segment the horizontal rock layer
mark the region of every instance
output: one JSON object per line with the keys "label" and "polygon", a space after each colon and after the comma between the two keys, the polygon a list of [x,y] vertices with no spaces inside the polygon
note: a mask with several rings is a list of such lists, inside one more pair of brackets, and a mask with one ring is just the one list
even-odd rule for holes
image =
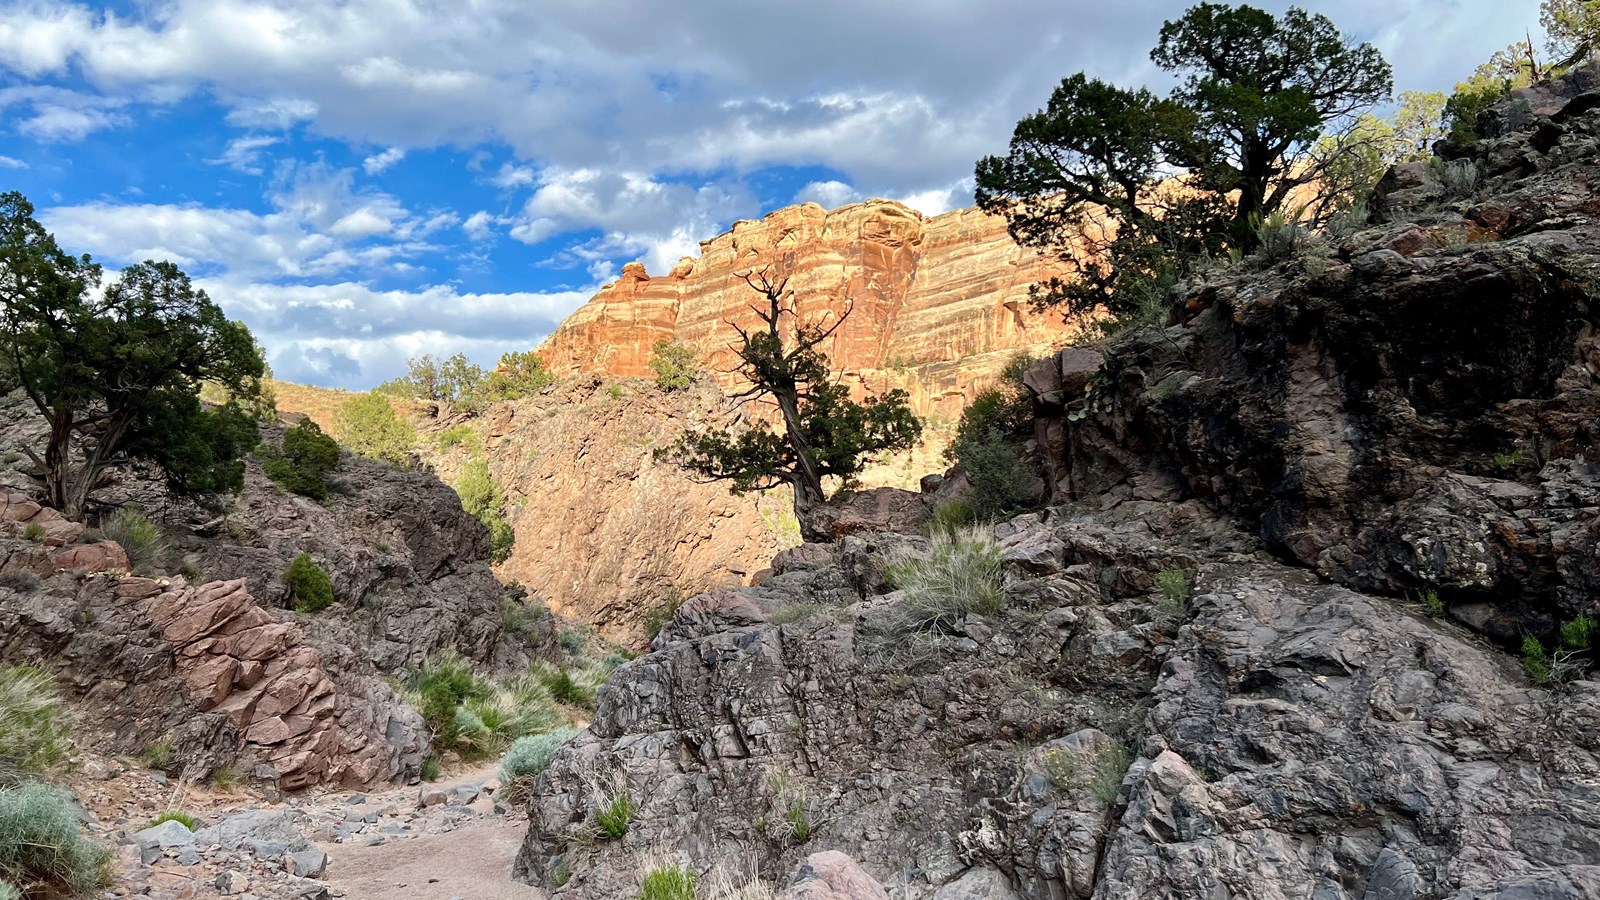
{"label": "horizontal rock layer", "polygon": [[867,392],[906,387],[919,414],[952,419],[1016,351],[1046,352],[1076,330],[1055,313],[1035,313],[1029,303],[1029,286],[1060,271],[1048,260],[1013,243],[1002,219],[968,208],[928,218],[894,201],[873,200],[828,211],[813,203],[779,209],[760,220],[738,221],[730,231],[702,243],[699,258],[685,258],[668,273],[650,274],[637,262],[560,325],[539,350],[556,375],[591,373],[615,377],[648,376],[653,342],[666,337],[700,350],[703,364],[729,388],[741,387],[730,372],[737,360],[729,348],[736,337],[730,323],[746,328],[757,322],[747,304],[759,297],[737,276],[765,266],[789,280],[802,321],[830,322],[849,311],[848,318],[824,347],[845,381]]}

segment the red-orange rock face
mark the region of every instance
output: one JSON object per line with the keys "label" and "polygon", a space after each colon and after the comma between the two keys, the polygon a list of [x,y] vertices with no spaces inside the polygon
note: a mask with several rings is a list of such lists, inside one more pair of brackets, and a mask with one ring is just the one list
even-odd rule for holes
{"label": "red-orange rock face", "polygon": [[648,376],[653,343],[667,337],[695,347],[726,387],[734,387],[731,322],[745,328],[756,323],[748,304],[759,298],[738,276],[763,267],[788,278],[802,320],[823,324],[850,312],[827,346],[834,368],[846,381],[871,392],[906,387],[919,414],[952,418],[1016,351],[1043,352],[1060,345],[1076,328],[1056,314],[1031,311],[1028,287],[1061,271],[1052,261],[1013,243],[1002,219],[969,208],[930,218],[893,201],[875,200],[827,211],[813,203],[781,209],[758,221],[738,221],[730,231],[703,243],[699,259],[684,258],[671,272],[652,276],[637,262],[558,327],[540,351],[557,376],[590,373],[620,377]]}

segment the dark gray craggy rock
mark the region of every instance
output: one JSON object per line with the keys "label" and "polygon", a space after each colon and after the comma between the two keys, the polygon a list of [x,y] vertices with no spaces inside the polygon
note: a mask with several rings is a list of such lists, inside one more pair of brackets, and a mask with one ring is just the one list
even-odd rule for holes
{"label": "dark gray craggy rock", "polygon": [[[868,593],[848,606],[826,605],[793,622],[791,604],[818,595],[809,588],[843,580],[844,551],[754,589],[708,595],[659,639],[654,652],[621,668],[604,691],[593,726],[557,753],[530,803],[531,824],[517,872],[562,899],[620,896],[635,888],[637,854],[647,851],[683,857],[704,874],[726,859],[756,859],[763,876],[778,882],[809,853],[844,851],[896,896],[1064,898],[1208,897],[1319,898],[1516,896],[1524,883],[1570,884],[1569,897],[1594,897],[1600,854],[1600,684],[1582,681],[1555,693],[1531,685],[1514,659],[1460,627],[1425,617],[1419,605],[1362,595],[1264,557],[1251,538],[1201,522],[1197,503],[1151,509],[1025,517],[1001,527],[1011,606],[999,616],[966,618],[947,633],[883,635],[879,626],[900,595]],[[594,840],[594,811],[622,792],[640,804],[628,831],[619,841]],[[1158,599],[1156,575],[1187,571],[1196,589],[1182,609]]]}
{"label": "dark gray craggy rock", "polygon": [[1393,594],[1434,591],[1470,625],[1509,645],[1529,634],[1550,640],[1558,624],[1595,611],[1600,589],[1600,180],[1600,106],[1588,92],[1555,104],[1550,92],[1521,130],[1496,132],[1457,160],[1485,178],[1476,194],[1451,200],[1434,169],[1422,163],[1396,170],[1380,191],[1385,216],[1334,246],[1255,273],[1221,272],[1190,288],[1169,326],[1135,331],[1107,344],[1103,361],[1073,389],[1057,372],[1082,369],[1079,349],[1042,363],[1030,384],[1040,411],[1039,436],[1058,501],[1079,500],[1101,505],[1132,499],[1196,499],[1262,536],[1273,551],[1350,587]]}
{"label": "dark gray craggy rock", "polygon": [[[1040,414],[1035,440],[1060,507],[996,526],[1006,563],[1006,610],[905,632],[887,561],[927,545],[924,537],[868,532],[783,553],[762,585],[691,599],[645,655],[615,672],[591,727],[557,753],[535,789],[517,874],[565,899],[629,896],[637,890],[637,858],[648,849],[707,873],[728,860],[752,860],[764,879],[781,884],[799,860],[827,850],[847,854],[896,898],[1428,900],[1600,897],[1600,683],[1583,680],[1549,689],[1532,684],[1505,646],[1596,610],[1600,591],[1600,219],[1600,104],[1584,91],[1557,104],[1549,93],[1466,153],[1486,181],[1476,196],[1457,198],[1427,165],[1390,179],[1383,217],[1325,254],[1214,275],[1189,291],[1169,326],[1128,333],[1094,353],[1064,353],[1028,374]],[[625,792],[639,806],[620,840],[599,839],[595,812]],[[1435,590],[1452,615],[1430,618],[1416,597]]]}

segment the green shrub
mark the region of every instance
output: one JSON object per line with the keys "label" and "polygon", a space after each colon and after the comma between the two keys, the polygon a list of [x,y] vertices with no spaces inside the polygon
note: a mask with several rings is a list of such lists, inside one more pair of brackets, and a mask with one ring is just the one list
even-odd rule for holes
{"label": "green shrub", "polygon": [[1303,208],[1290,211],[1276,210],[1264,218],[1255,218],[1254,228],[1258,244],[1251,257],[1261,264],[1270,265],[1294,257],[1306,246],[1310,238],[1310,232],[1300,221]]}
{"label": "green shrub", "polygon": [[132,506],[123,506],[101,523],[101,529],[107,538],[119,544],[125,552],[134,571],[143,574],[150,574],[158,571],[169,549],[169,543],[161,528],[143,515],[140,510]]}
{"label": "green shrub", "polygon": [[576,728],[560,727],[543,734],[523,736],[516,739],[507,750],[501,759],[501,778],[505,783],[521,778],[532,778],[541,775],[556,751],[579,733]]}
{"label": "green shrub", "polygon": [[679,343],[663,338],[657,340],[652,347],[653,353],[649,366],[655,374],[656,385],[664,391],[669,392],[684,390],[691,386],[698,371],[695,350]]}
{"label": "green shrub", "polygon": [[334,601],[331,581],[326,572],[312,560],[306,552],[302,551],[296,557],[285,572],[283,578],[290,588],[295,610],[302,613],[315,613],[330,607]]}
{"label": "green shrub", "polygon": [[281,448],[264,445],[256,451],[256,455],[264,473],[275,483],[286,490],[318,500],[324,500],[328,494],[327,473],[338,467],[341,452],[338,443],[332,438],[324,434],[316,423],[308,419],[285,432]]}
{"label": "green shrub", "polygon": [[198,830],[201,823],[195,816],[179,810],[163,810],[145,828],[154,827],[169,821],[175,821],[192,831]]}
{"label": "green shrub", "polygon": [[679,589],[671,588],[662,600],[660,604],[646,611],[642,621],[647,633],[651,640],[655,639],[668,622],[670,622],[687,598]]}
{"label": "green shrub", "polygon": [[581,653],[587,645],[588,641],[587,635],[581,630],[574,628],[564,628],[560,631],[558,639],[561,645],[567,653],[576,655]]}
{"label": "green shrub", "polygon": [[479,449],[482,445],[482,438],[478,430],[467,424],[460,424],[441,431],[435,435],[434,440],[437,446],[443,450],[451,449],[462,446],[466,446],[470,449]]}
{"label": "green shrub", "polygon": [[169,736],[164,736],[144,749],[140,755],[143,762],[150,768],[160,770],[166,770],[171,766],[174,756],[173,739]]}
{"label": "green shrub", "polygon": [[553,698],[558,702],[572,706],[587,708],[591,706],[595,698],[593,691],[576,680],[566,667],[542,673],[540,677]]}
{"label": "green shrub", "polygon": [[1541,642],[1535,637],[1529,636],[1524,638],[1521,648],[1523,670],[1534,683],[1544,684],[1550,681],[1551,675],[1549,657]]}
{"label": "green shrub", "polygon": [[30,522],[23,529],[22,536],[25,540],[36,543],[41,543],[45,540],[46,532],[44,528],[40,523],[34,522]]}
{"label": "green shrub", "polygon": [[37,772],[64,759],[66,730],[62,706],[52,678],[42,671],[27,667],[0,667],[0,785],[13,783],[26,773]]}
{"label": "green shrub", "polygon": [[949,626],[968,614],[992,615],[1005,607],[1001,549],[983,529],[968,528],[952,532],[935,533],[927,554],[899,553],[888,567],[887,574],[891,583],[905,594],[899,612],[899,630],[922,630]]}
{"label": "green shrub", "polygon": [[502,355],[496,368],[489,375],[486,391],[489,400],[513,400],[536,393],[555,382],[555,378],[550,374],[543,361],[534,351],[506,353]]}
{"label": "green shrub", "polygon": [[639,900],[695,900],[696,878],[693,872],[677,864],[669,864],[655,867],[646,873],[643,879]]}
{"label": "green shrub", "polygon": [[364,393],[350,399],[335,413],[334,430],[342,444],[356,454],[402,466],[410,466],[411,452],[416,443],[416,432],[410,422],[401,418],[387,398],[377,393]]}
{"label": "green shrub", "polygon": [[1428,588],[1422,591],[1419,597],[1428,615],[1434,617],[1441,617],[1446,613],[1447,607],[1436,589]]}
{"label": "green shrub", "polygon": [[1155,579],[1156,585],[1161,597],[1159,608],[1162,613],[1171,616],[1181,615],[1191,592],[1189,576],[1181,570],[1166,570],[1158,574]]}
{"label": "green shrub", "polygon": [[990,428],[978,434],[959,438],[950,448],[954,459],[965,473],[973,488],[964,510],[952,510],[966,513],[972,522],[991,522],[1037,503],[1043,493],[1044,485],[1037,468],[1026,456],[1021,444],[998,429]]}
{"label": "green shrub", "polygon": [[626,791],[620,790],[602,800],[596,811],[596,822],[602,834],[611,839],[619,839],[625,835],[634,815],[637,811],[637,805]]}
{"label": "green shrub", "polygon": [[454,487],[460,498],[464,510],[478,518],[489,529],[491,538],[491,557],[496,564],[509,557],[515,539],[514,530],[504,515],[505,498],[503,485],[490,474],[485,460],[474,458],[465,465]]}
{"label": "green shrub", "polygon": [[1587,650],[1592,646],[1594,637],[1600,628],[1600,624],[1594,619],[1585,615],[1580,615],[1575,619],[1560,625],[1560,635],[1562,646],[1570,650]]}
{"label": "green shrub", "polygon": [[975,505],[969,500],[957,498],[944,502],[935,507],[929,525],[929,532],[950,531],[972,524],[977,520]]}
{"label": "green shrub", "polygon": [[440,778],[442,766],[438,756],[430,756],[423,762],[420,773],[420,777],[426,781],[436,781]]}
{"label": "green shrub", "polygon": [[418,696],[418,710],[430,728],[436,745],[444,749],[455,749],[461,740],[457,711],[467,700],[486,700],[493,694],[493,685],[485,679],[473,672],[470,665],[464,658],[452,653],[424,665],[412,676],[409,686]]}
{"label": "green shrub", "polygon": [[1109,804],[1115,801],[1120,791],[1121,782],[1130,765],[1128,751],[1116,745],[1094,752],[1086,753],[1064,748],[1051,749],[1045,755],[1046,772],[1056,787],[1065,790],[1087,789],[1091,794],[1103,803]]}
{"label": "green shrub", "polygon": [[85,895],[108,882],[110,854],[102,847],[86,838],[80,830],[80,812],[69,793],[43,784],[30,782],[16,787],[0,789],[0,880],[18,886],[25,896],[40,898]]}
{"label": "green shrub", "polygon": [[554,704],[552,695],[541,679],[529,674],[503,685],[494,685],[488,698],[471,698],[463,702],[464,707],[482,723],[491,743],[486,749],[497,749],[521,737],[545,732],[561,723],[561,717]]}
{"label": "green shrub", "polygon": [[996,386],[980,392],[963,411],[950,445],[944,452],[946,460],[961,467],[974,489],[968,508],[951,510],[970,514],[968,521],[988,521],[1033,504],[1041,495],[1043,483],[1034,464],[1027,459],[1022,446],[1033,427],[1031,396],[1022,384],[1023,377],[1036,360],[1020,353],[1010,360],[999,376]]}
{"label": "green shrub", "polygon": [[1447,197],[1454,199],[1467,199],[1477,193],[1481,183],[1481,173],[1476,163],[1470,160],[1455,160],[1437,166],[1436,171],[1445,191]]}

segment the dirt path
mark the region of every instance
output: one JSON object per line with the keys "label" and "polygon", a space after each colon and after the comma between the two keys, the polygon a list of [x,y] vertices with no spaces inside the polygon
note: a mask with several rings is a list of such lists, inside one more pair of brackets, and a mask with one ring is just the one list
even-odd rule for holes
{"label": "dirt path", "polygon": [[347,900],[518,900],[544,900],[544,892],[511,880],[511,865],[527,828],[524,820],[487,817],[445,834],[420,836],[413,839],[374,846],[320,845],[333,859],[323,880],[331,889],[342,889]]}

